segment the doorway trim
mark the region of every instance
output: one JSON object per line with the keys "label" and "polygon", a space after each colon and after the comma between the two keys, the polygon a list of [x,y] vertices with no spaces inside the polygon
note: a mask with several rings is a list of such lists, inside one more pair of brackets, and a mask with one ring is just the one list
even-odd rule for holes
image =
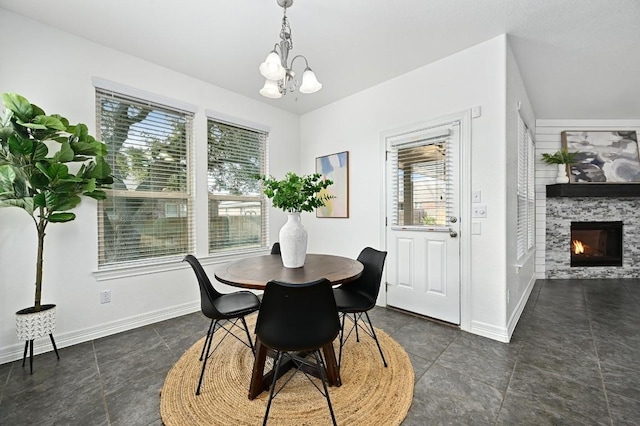
{"label": "doorway trim", "polygon": [[[381,193],[380,206],[381,240],[386,251],[388,246],[386,231],[388,216],[386,202],[388,196],[387,179],[387,153],[386,149],[387,139],[405,134],[445,125],[458,121],[460,128],[460,274],[460,330],[471,331],[471,288],[470,284],[471,272],[471,123],[472,119],[471,108],[469,109],[428,119],[423,121],[380,132],[380,148],[382,162]],[[386,306],[386,285],[385,291],[380,293],[381,302]],[[386,268],[383,277],[386,283]]]}

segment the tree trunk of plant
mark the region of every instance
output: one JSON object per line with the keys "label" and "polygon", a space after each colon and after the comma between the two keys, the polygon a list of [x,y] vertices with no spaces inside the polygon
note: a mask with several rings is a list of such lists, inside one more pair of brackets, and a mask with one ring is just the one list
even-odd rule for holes
{"label": "tree trunk of plant", "polygon": [[41,294],[42,286],[43,264],[43,254],[45,231],[47,222],[42,218],[45,212],[41,211],[40,219],[37,225],[38,237],[37,262],[36,267],[35,295],[34,306],[36,312],[39,312],[41,309]]}

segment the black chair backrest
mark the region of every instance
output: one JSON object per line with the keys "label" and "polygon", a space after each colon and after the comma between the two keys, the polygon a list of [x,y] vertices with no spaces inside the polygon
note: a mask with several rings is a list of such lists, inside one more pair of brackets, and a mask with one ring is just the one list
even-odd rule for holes
{"label": "black chair backrest", "polygon": [[387,255],[387,251],[379,251],[370,247],[366,247],[361,252],[357,258],[364,266],[363,274],[353,282],[344,285],[344,289],[348,291],[351,290],[357,291],[366,296],[374,303],[377,299],[380,287],[385,260]]}
{"label": "black chair backrest", "polygon": [[218,318],[223,315],[214,307],[214,300],[223,295],[215,290],[208,277],[197,258],[192,255],[188,255],[182,260],[187,262],[190,264],[194,271],[198,281],[200,289],[201,301],[201,308],[203,313],[210,318]]}
{"label": "black chair backrest", "polygon": [[275,242],[272,247],[270,254],[274,255],[277,254],[281,254],[281,251],[279,242]]}
{"label": "black chair backrest", "polygon": [[273,280],[268,282],[265,289],[256,325],[256,334],[262,343],[271,349],[286,351],[299,351],[316,349],[334,340],[339,333],[340,325],[338,313],[331,285],[328,279],[321,279],[312,282],[301,284],[291,284]]}

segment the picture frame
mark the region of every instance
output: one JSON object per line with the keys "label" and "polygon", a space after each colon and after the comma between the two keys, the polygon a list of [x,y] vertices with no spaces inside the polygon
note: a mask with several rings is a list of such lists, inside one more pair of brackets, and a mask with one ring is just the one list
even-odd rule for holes
{"label": "picture frame", "polygon": [[592,183],[640,183],[640,157],[636,130],[567,130],[561,132],[562,146],[571,152],[578,152],[573,164],[568,165],[569,183],[587,184]]}
{"label": "picture frame", "polygon": [[324,179],[329,179],[334,182],[326,189],[326,193],[334,197],[326,202],[326,206],[316,208],[316,217],[321,218],[349,218],[349,151],[345,151],[323,156],[316,158],[316,172],[322,175]]}

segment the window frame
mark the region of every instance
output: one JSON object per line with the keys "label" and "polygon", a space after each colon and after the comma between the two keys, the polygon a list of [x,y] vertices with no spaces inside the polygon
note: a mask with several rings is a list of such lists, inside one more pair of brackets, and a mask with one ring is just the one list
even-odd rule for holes
{"label": "window frame", "polygon": [[516,208],[517,215],[516,226],[516,260],[521,262],[529,257],[534,250],[535,246],[535,141],[531,135],[531,131],[522,118],[518,113],[518,158]]}
{"label": "window frame", "polygon": [[[267,201],[260,186],[258,192],[254,194],[233,194],[213,193],[209,191],[209,173],[210,168],[208,154],[206,167],[207,175],[207,222],[209,229],[207,241],[207,256],[214,258],[226,257],[249,252],[261,251],[268,248],[269,212]],[[221,201],[259,203],[260,219],[259,244],[255,246],[222,248],[215,251],[212,246],[211,214],[211,203],[215,201]],[[268,175],[268,164],[269,132],[267,128],[253,123],[232,118],[226,115],[207,111],[206,123],[207,133],[207,153],[211,142],[209,138],[209,130],[211,123],[233,128],[239,131],[257,135],[259,140],[258,155],[260,161],[259,170],[260,175]]]}
{"label": "window frame", "polygon": [[[194,131],[196,107],[188,104],[114,83],[99,79],[94,79],[96,112],[96,126],[100,140],[102,113],[100,109],[100,100],[106,97],[111,96],[118,100],[146,105],[176,114],[185,120],[184,145],[180,151],[185,155],[186,163],[186,172],[185,176],[186,184],[184,191],[163,193],[164,192],[119,190],[115,189],[106,190],[108,197],[155,198],[160,197],[170,203],[174,200],[177,205],[177,217],[186,217],[180,206],[186,204],[186,211],[187,231],[186,254],[195,251],[195,232],[194,177],[196,165],[194,161]],[[105,201],[99,201],[97,210],[98,220],[98,269],[95,273],[98,280],[111,278],[119,276],[120,272],[125,272],[124,276],[152,272],[160,265],[163,270],[167,265],[181,261],[185,255],[169,253],[132,260],[107,263],[103,263],[104,249],[102,232],[104,228],[103,211]],[[108,159],[113,162],[115,157]]]}

